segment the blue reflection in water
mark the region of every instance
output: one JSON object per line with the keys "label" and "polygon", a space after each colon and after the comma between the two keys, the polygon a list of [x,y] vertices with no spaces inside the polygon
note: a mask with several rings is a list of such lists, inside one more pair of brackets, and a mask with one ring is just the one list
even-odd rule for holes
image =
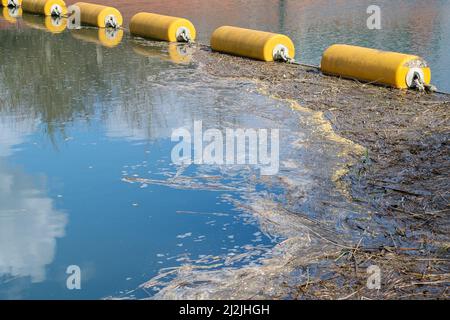
{"label": "blue reflection in water", "polygon": [[[140,47],[142,55],[133,54],[140,43],[126,44],[114,49],[100,48],[90,42],[73,41],[70,33],[55,35],[28,30],[2,32],[1,54],[16,54],[16,63],[1,66],[0,81],[2,88],[1,126],[2,164],[2,187],[11,188],[1,196],[18,202],[23,194],[32,196],[25,205],[14,207],[7,201],[0,201],[0,217],[2,221],[2,240],[0,297],[8,298],[100,298],[112,295],[119,296],[138,286],[153,276],[161,269],[189,262],[198,263],[215,261],[215,257],[225,258],[248,250],[249,246],[264,249],[277,239],[262,235],[253,217],[236,208],[229,200],[240,197],[240,187],[228,190],[203,183],[205,187],[190,187],[189,182],[180,187],[173,178],[179,169],[170,162],[171,149],[176,144],[170,140],[172,130],[182,126],[191,127],[195,118],[214,128],[260,126],[269,128],[274,125],[262,114],[258,116],[236,113],[242,103],[267,106],[267,110],[273,109],[275,102],[243,90],[236,94],[227,83],[211,82],[184,59],[174,61],[178,52],[163,44]],[[66,287],[66,267],[77,264],[82,269],[82,291],[69,291]],[[21,174],[31,181],[39,177],[47,182],[39,189],[17,181],[12,166],[24,168]],[[129,183],[135,176],[162,183]],[[35,53],[33,57],[15,51],[19,46]],[[221,176],[221,172],[213,168],[204,173],[209,176]],[[199,175],[196,168],[188,168],[182,175]],[[24,250],[41,242],[47,245],[36,247],[41,251]],[[12,229],[6,222],[12,216],[17,219]],[[15,210],[28,209],[31,218]],[[221,185],[231,186],[232,182],[224,178]],[[244,178],[235,175],[234,179],[243,184]],[[32,83],[25,81],[30,73],[34,78]],[[44,234],[33,234],[33,226]],[[16,266],[12,254],[22,263]],[[123,55],[128,57],[127,63],[123,63]]]}

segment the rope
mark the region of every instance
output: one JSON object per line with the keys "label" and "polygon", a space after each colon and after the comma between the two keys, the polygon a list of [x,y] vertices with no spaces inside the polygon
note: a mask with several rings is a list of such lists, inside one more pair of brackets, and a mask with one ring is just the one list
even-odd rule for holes
{"label": "rope", "polygon": [[436,94],[445,95],[446,95],[450,96],[450,93],[442,91],[436,90],[438,91],[435,91]]}
{"label": "rope", "polygon": [[301,63],[292,59],[293,60],[289,63],[292,64],[305,67],[312,68],[320,70],[321,69],[320,66],[314,65],[309,64]]}

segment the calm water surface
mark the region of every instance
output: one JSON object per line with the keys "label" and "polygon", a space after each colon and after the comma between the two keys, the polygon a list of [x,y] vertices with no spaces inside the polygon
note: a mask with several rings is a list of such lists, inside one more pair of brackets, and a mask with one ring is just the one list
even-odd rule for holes
{"label": "calm water surface", "polygon": [[[252,83],[211,78],[190,60],[189,48],[132,39],[126,34],[106,35],[117,39],[117,46],[101,41],[97,29],[87,29],[50,34],[42,18],[27,15],[13,24],[5,14],[0,23],[0,110],[0,298],[63,298],[144,297],[153,293],[132,291],[163,269],[189,263],[198,265],[215,263],[238,266],[255,263],[287,235],[266,229],[247,206],[254,199],[269,198],[283,204],[287,197],[277,179],[293,181],[302,187],[302,195],[295,195],[299,207],[310,216],[320,217],[324,210],[317,207],[318,200],[345,201],[330,181],[335,173],[347,160],[340,157],[347,144],[318,131],[311,114],[293,111],[287,102],[275,100],[258,92]],[[214,28],[225,23],[287,33],[294,39],[301,53],[300,60],[310,63],[319,63],[322,50],[334,42],[354,43],[386,49],[416,53],[426,58],[434,70],[435,84],[448,91],[450,6],[448,1],[380,1],[383,12],[383,30],[371,32],[365,28],[367,1],[193,1],[187,8],[184,1],[146,1],[131,7],[120,1],[119,7],[128,19],[138,6],[145,10],[187,16],[198,26],[201,41],[205,42]],[[195,120],[202,120],[207,128],[279,128],[281,143],[281,171],[276,177],[262,178],[257,168],[200,166],[178,167],[172,164],[170,156],[174,144],[170,139],[173,128],[185,127],[191,129]],[[66,287],[66,267],[77,264],[82,269],[82,290],[69,291]]]}

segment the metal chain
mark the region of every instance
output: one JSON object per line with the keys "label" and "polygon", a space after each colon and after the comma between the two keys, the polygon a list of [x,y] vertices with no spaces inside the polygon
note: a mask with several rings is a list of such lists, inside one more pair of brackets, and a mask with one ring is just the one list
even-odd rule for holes
{"label": "metal chain", "polygon": [[429,84],[424,84],[425,89],[427,93],[433,93],[438,91],[436,86],[430,84],[428,85]]}
{"label": "metal chain", "polygon": [[419,92],[423,92],[432,93],[437,91],[437,89],[434,85],[428,84],[426,84],[420,76],[416,75],[413,81],[413,85],[412,87],[413,89],[417,89]]}
{"label": "metal chain", "polygon": [[425,91],[425,87],[424,83],[420,77],[415,76],[414,81],[413,79],[413,84],[412,88],[415,89],[416,89],[420,92],[424,92]]}

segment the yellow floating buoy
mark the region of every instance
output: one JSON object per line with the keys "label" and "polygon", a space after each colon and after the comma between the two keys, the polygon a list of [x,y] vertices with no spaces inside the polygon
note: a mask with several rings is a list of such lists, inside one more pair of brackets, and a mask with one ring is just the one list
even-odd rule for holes
{"label": "yellow floating buoy", "polygon": [[192,59],[192,55],[191,48],[187,45],[180,45],[176,43],[169,43],[167,47],[167,51],[164,50],[165,48],[151,46],[140,44],[141,43],[132,42],[132,47],[134,52],[139,55],[151,58],[159,59],[163,61],[168,61],[177,64],[186,64],[190,63]]}
{"label": "yellow floating buoy", "polygon": [[18,7],[4,7],[2,11],[2,16],[7,22],[12,23],[16,23],[18,18],[22,16],[22,8]]}
{"label": "yellow floating buoy", "polygon": [[44,17],[35,15],[27,14],[23,14],[23,20],[25,25],[31,28],[39,30],[43,30],[55,34],[63,32],[67,26],[67,19],[62,17],[50,16],[46,16]]}
{"label": "yellow floating buoy", "polygon": [[124,31],[120,29],[104,28],[95,29],[91,28],[84,28],[80,29],[75,29],[71,30],[72,36],[77,39],[82,41],[101,45],[110,48],[112,48],[120,44],[123,38]]}
{"label": "yellow floating buoy", "polygon": [[215,30],[211,38],[211,48],[216,51],[255,59],[265,61],[283,60],[286,61],[295,58],[295,47],[290,38],[284,35],[242,28],[228,26],[224,26]]}
{"label": "yellow floating buoy", "polygon": [[187,19],[168,16],[143,12],[133,16],[130,22],[130,32],[134,35],[152,39],[173,42],[183,42],[194,41],[196,37],[196,30],[193,24]]}
{"label": "yellow floating buoy", "polygon": [[1,5],[4,7],[20,7],[22,3],[22,0],[1,0]]}
{"label": "yellow floating buoy", "polygon": [[431,71],[426,62],[418,56],[392,52],[381,51],[373,49],[347,45],[336,44],[328,48],[323,55],[321,65],[321,69],[324,74],[339,76],[385,85],[397,88],[412,88],[416,86],[415,80],[418,80],[427,85],[431,82]]}
{"label": "yellow floating buoy", "polygon": [[108,27],[117,28],[123,25],[123,18],[120,12],[116,8],[96,4],[81,2],[79,2],[73,5],[76,6],[80,9],[80,15],[81,23],[97,27],[104,28]]}
{"label": "yellow floating buoy", "polygon": [[62,0],[23,0],[22,5],[23,11],[31,13],[44,15],[49,16],[61,16],[67,14],[67,8],[65,2]]}

